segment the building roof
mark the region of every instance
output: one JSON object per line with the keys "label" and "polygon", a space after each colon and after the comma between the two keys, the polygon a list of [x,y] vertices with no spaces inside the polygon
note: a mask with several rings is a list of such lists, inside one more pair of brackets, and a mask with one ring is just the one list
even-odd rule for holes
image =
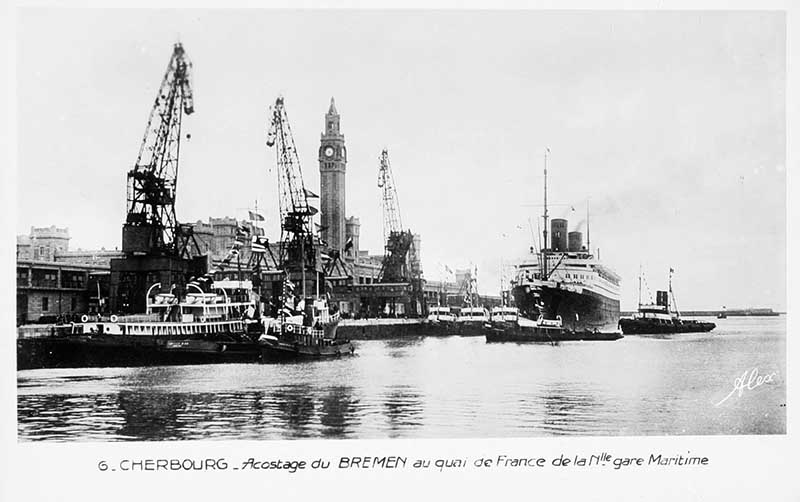
{"label": "building roof", "polygon": [[33,268],[46,269],[67,269],[88,270],[95,271],[108,270],[111,266],[102,264],[88,264],[64,262],[47,261],[37,260],[26,260],[18,259],[16,262],[18,267],[22,266],[23,267],[29,266]]}
{"label": "building roof", "polygon": [[51,238],[70,239],[69,234],[69,229],[65,227],[66,228],[60,228],[53,225],[49,227],[31,227],[30,235],[34,237],[45,238]]}

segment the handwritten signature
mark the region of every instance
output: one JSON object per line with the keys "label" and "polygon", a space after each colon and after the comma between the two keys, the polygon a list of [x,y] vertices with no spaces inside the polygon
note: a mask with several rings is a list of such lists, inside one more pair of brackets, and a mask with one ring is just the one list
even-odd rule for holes
{"label": "handwritten signature", "polygon": [[750,370],[746,370],[742,375],[735,378],[734,383],[734,388],[728,395],[714,406],[719,406],[738,392],[738,397],[742,396],[745,390],[752,390],[762,385],[773,382],[777,372],[773,372],[765,375],[759,375],[758,368],[753,368]]}

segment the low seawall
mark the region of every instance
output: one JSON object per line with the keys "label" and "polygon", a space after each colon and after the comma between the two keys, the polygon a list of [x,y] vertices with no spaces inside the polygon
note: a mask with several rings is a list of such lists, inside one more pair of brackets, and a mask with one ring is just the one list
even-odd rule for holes
{"label": "low seawall", "polygon": [[445,336],[449,334],[441,327],[428,322],[424,319],[363,319],[353,320],[347,319],[341,321],[337,329],[337,337],[353,340],[373,340],[423,336]]}
{"label": "low seawall", "polygon": [[17,327],[17,339],[30,339],[46,337],[54,334],[55,324],[39,324],[37,325],[23,325]]}

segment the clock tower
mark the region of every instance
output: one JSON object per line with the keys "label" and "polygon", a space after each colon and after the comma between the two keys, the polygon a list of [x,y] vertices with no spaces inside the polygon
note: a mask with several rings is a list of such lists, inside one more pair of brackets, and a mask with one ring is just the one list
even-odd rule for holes
{"label": "clock tower", "polygon": [[345,187],[346,149],[344,143],[344,137],[340,132],[340,117],[336,109],[334,99],[331,98],[330,106],[325,118],[325,128],[321,136],[321,142],[319,151],[321,212],[321,238],[334,250],[342,251],[345,245]]}

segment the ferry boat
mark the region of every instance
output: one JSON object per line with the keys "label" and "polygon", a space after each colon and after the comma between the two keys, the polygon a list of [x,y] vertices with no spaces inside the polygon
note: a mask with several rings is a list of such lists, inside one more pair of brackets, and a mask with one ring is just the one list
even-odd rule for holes
{"label": "ferry boat", "polygon": [[[619,325],[624,334],[668,334],[709,332],[716,327],[715,323],[693,320],[682,319],[678,310],[672,289],[672,275],[675,271],[670,268],[669,283],[669,291],[656,291],[656,304],[641,304],[641,275],[640,279],[640,299],[637,313],[631,318],[620,319]],[[670,310],[670,303],[674,305],[674,309]]]}
{"label": "ferry boat", "polygon": [[52,336],[18,340],[18,369],[49,367],[129,366],[245,362],[258,362],[262,356],[257,340],[261,328],[257,319],[259,305],[248,281],[219,281],[205,290],[196,285],[197,292],[188,292],[180,297],[172,292],[152,293],[162,286],[158,282],[148,289],[145,313],[136,315],[114,315],[93,317],[85,313],[78,322],[57,326]]}
{"label": "ferry boat", "polygon": [[515,277],[512,281],[512,294],[521,314],[529,319],[536,319],[541,316],[546,319],[554,319],[560,315],[568,328],[575,330],[612,328],[617,326],[620,315],[620,277],[610,268],[602,263],[598,256],[590,251],[588,212],[586,221],[587,235],[587,245],[583,246],[583,233],[576,230],[568,233],[568,220],[559,218],[550,221],[550,240],[548,240],[547,175],[547,155],[549,149],[545,155],[544,184],[544,237],[542,249],[531,248],[531,255],[517,264]]}
{"label": "ferry boat", "polygon": [[463,307],[453,325],[455,334],[462,336],[484,336],[483,328],[485,324],[489,322],[490,318],[489,313],[484,307]]}

